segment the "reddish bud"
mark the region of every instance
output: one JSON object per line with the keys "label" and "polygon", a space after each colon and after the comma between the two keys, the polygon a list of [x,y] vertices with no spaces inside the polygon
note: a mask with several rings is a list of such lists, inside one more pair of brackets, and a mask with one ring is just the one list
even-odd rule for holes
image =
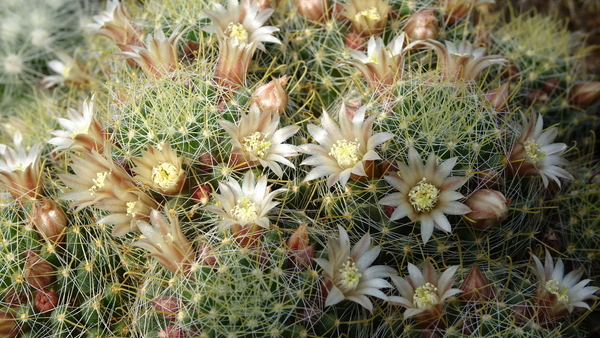
{"label": "reddish bud", "polygon": [[437,18],[433,9],[425,9],[415,13],[411,15],[406,24],[404,28],[404,31],[407,35],[411,41],[414,41],[430,39],[436,39],[438,35],[439,31],[439,23]]}
{"label": "reddish bud", "polygon": [[585,83],[579,84],[572,88],[569,93],[569,102],[574,105],[584,108],[586,108],[593,104],[600,96],[600,82],[587,82]]}
{"label": "reddish bud", "polygon": [[290,238],[288,239],[287,244],[289,252],[290,253],[292,262],[296,268],[301,269],[311,266],[313,261],[312,258],[315,258],[314,245],[309,245],[308,228],[306,223],[301,223],[298,227],[292,234]]}
{"label": "reddish bud", "polygon": [[345,43],[348,48],[356,50],[361,51],[365,49],[366,41],[366,39],[360,35],[355,33],[350,33],[346,35],[346,41]]}
{"label": "reddish bud", "polygon": [[207,205],[210,200],[210,196],[212,191],[211,187],[207,184],[201,184],[200,186],[195,189],[193,193],[192,198],[195,202],[200,204],[203,205]]}
{"label": "reddish bud", "polygon": [[26,304],[27,300],[24,294],[21,292],[13,288],[8,288],[1,302],[10,308],[14,308],[19,307],[25,304]]}
{"label": "reddish bud", "polygon": [[492,297],[492,289],[491,285],[489,281],[477,267],[478,266],[473,266],[460,288],[464,292],[459,296],[467,302],[482,302],[490,300]]}
{"label": "reddish bud", "polygon": [[151,302],[155,310],[159,313],[166,319],[171,321],[175,321],[180,310],[182,306],[182,302],[179,298],[172,296],[164,296],[152,300]]}
{"label": "reddish bud", "polygon": [[158,333],[158,338],[186,338],[189,336],[188,335],[184,329],[178,326],[173,325],[169,325]]}
{"label": "reddish bud", "polygon": [[199,169],[204,172],[210,172],[218,163],[218,162],[214,156],[210,153],[204,153],[200,155],[199,160]]}
{"label": "reddish bud", "polygon": [[285,76],[280,78],[275,79],[268,83],[257,88],[253,94],[253,99],[258,105],[261,111],[270,115],[281,114],[284,112],[288,104],[288,94],[284,88],[287,84],[288,78],[289,77]]}
{"label": "reddish bud", "polygon": [[328,7],[327,0],[294,0],[295,6],[296,4],[298,14],[308,21],[315,23],[321,23],[325,22],[328,18]]}
{"label": "reddish bud", "polygon": [[509,62],[505,67],[505,68],[501,75],[503,79],[505,79],[511,81],[517,81],[520,75],[521,70],[520,69],[514,62]]}
{"label": "reddish bud", "polygon": [[34,288],[39,290],[47,288],[54,280],[56,272],[54,267],[44,259],[40,258],[36,252],[32,250],[27,250],[24,254],[27,260],[24,267],[23,274],[27,283]]}
{"label": "reddish bud", "polygon": [[17,337],[20,335],[20,331],[18,327],[17,322],[12,314],[8,312],[0,311],[0,337],[11,338]]}
{"label": "reddish bud", "polygon": [[508,100],[509,94],[509,82],[507,82],[500,87],[489,92],[485,94],[485,98],[496,111],[505,111],[507,107]]}
{"label": "reddish bud", "polygon": [[473,227],[480,229],[485,229],[497,226],[508,217],[508,206],[510,202],[501,192],[490,189],[481,189],[474,192],[464,203],[473,211],[465,215],[468,222],[472,224]]}
{"label": "reddish bud", "polygon": [[39,311],[42,312],[52,311],[58,303],[58,298],[56,293],[52,291],[46,290],[39,290],[35,292],[34,301],[35,308]]}
{"label": "reddish bud", "polygon": [[41,206],[36,203],[33,207],[31,218],[33,224],[42,237],[50,244],[55,244],[62,241],[67,225],[67,218],[65,213],[58,203],[57,203],[51,199],[43,197]]}
{"label": "reddish bud", "polygon": [[210,246],[204,242],[200,242],[198,246],[198,258],[200,262],[201,263],[205,265],[212,266],[216,266],[218,263],[216,258],[214,254],[213,253],[214,249]]}

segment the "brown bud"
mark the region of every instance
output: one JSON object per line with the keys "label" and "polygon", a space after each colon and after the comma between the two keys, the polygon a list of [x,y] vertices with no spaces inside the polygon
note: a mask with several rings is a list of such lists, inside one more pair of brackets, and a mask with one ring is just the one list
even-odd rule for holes
{"label": "brown bud", "polygon": [[25,296],[22,292],[17,290],[13,288],[8,288],[10,289],[7,289],[3,297],[2,302],[4,304],[10,308],[14,308],[19,307],[25,304],[26,304],[27,300]]}
{"label": "brown bud", "polygon": [[213,167],[214,167],[219,163],[216,159],[212,154],[207,152],[208,153],[202,153],[199,158],[199,169],[204,172],[208,172],[212,171]]}
{"label": "brown bud", "polygon": [[501,75],[502,78],[507,80],[517,82],[520,75],[521,70],[520,69],[514,62],[510,61],[509,61]]}
{"label": "brown bud", "polygon": [[543,82],[542,87],[543,90],[549,95],[551,95],[560,90],[560,82],[558,78],[552,78]]}
{"label": "brown bud", "polygon": [[178,326],[173,325],[169,325],[158,333],[158,338],[186,338],[189,336],[188,335],[184,329]]}
{"label": "brown bud", "polygon": [[313,261],[312,258],[315,258],[314,245],[309,245],[308,228],[306,223],[301,223],[298,227],[292,234],[287,243],[288,249],[291,256],[291,260],[295,267],[299,269],[303,269],[307,267],[310,267]]}
{"label": "brown bud", "polygon": [[155,310],[159,313],[166,319],[171,321],[175,321],[180,310],[182,306],[182,302],[179,298],[172,296],[164,296],[157,298],[153,299],[151,302]]}
{"label": "brown bud", "polygon": [[57,203],[51,199],[43,197],[41,205],[37,204],[34,205],[31,216],[31,220],[33,224],[42,237],[50,244],[55,244],[61,242],[64,236],[67,225],[67,218],[65,213],[58,203]]}
{"label": "brown bud", "polygon": [[531,89],[531,90],[527,92],[525,98],[528,105],[540,104],[544,104],[548,102],[549,98],[548,94],[544,91],[539,89]]}
{"label": "brown bud", "polygon": [[441,9],[445,16],[445,20],[448,25],[452,25],[463,18],[469,13],[473,6],[475,2],[474,1],[456,0],[444,0],[442,4]]}
{"label": "brown bud", "polygon": [[261,111],[271,115],[278,114],[282,114],[285,110],[288,104],[288,94],[284,88],[287,84],[288,78],[289,77],[285,76],[280,78],[275,79],[268,83],[257,88],[253,95],[253,99],[258,105]]}
{"label": "brown bud", "polygon": [[35,292],[34,301],[35,308],[39,311],[42,312],[52,311],[58,303],[58,298],[56,293],[52,291],[46,290],[39,290]]}
{"label": "brown bud", "polygon": [[192,198],[195,202],[204,205],[208,204],[212,190],[209,184],[202,184],[196,188],[193,193]]}
{"label": "brown bud", "polygon": [[411,41],[416,41],[420,40],[433,39],[437,38],[439,30],[438,20],[433,9],[425,9],[412,14],[408,20],[404,28],[404,31],[407,35]]}
{"label": "brown bud", "polygon": [[362,36],[353,32],[346,35],[346,41],[345,43],[348,48],[356,50],[361,51],[365,49],[366,41],[366,39]]}
{"label": "brown bud", "polygon": [[328,18],[328,7],[327,0],[294,0],[295,6],[296,4],[298,14],[308,21],[315,23],[324,23]]}
{"label": "brown bud", "polygon": [[12,338],[20,336],[20,331],[17,322],[12,314],[8,312],[0,311],[0,337],[8,338]]}
{"label": "brown bud", "polygon": [[200,45],[197,41],[188,40],[183,46],[183,50],[185,57],[189,60],[193,60],[200,47]]}
{"label": "brown bud", "polygon": [[481,189],[474,192],[464,203],[473,211],[465,215],[468,222],[472,224],[473,227],[480,229],[484,229],[497,226],[508,217],[508,206],[510,202],[501,192],[490,189]]}
{"label": "brown bud", "polygon": [[579,84],[572,88],[569,93],[569,102],[574,105],[584,108],[586,108],[593,104],[600,96],[600,82],[587,82],[585,83]]}
{"label": "brown bud", "polygon": [[496,111],[505,111],[507,107],[508,100],[509,94],[509,82],[507,82],[500,87],[496,89],[492,90],[485,94],[485,98]]}
{"label": "brown bud", "polygon": [[477,267],[478,266],[473,266],[460,288],[464,292],[459,296],[467,302],[484,302],[490,300],[492,297],[492,287],[489,281]]}
{"label": "brown bud", "polygon": [[46,288],[54,281],[56,272],[54,267],[44,259],[40,258],[36,252],[32,250],[27,250],[24,254],[27,260],[24,267],[23,274],[26,281],[29,285],[36,289],[41,290]]}
{"label": "brown bud", "polygon": [[546,231],[543,236],[543,243],[558,252],[561,252],[563,249],[563,240],[561,234],[551,227],[548,227]]}

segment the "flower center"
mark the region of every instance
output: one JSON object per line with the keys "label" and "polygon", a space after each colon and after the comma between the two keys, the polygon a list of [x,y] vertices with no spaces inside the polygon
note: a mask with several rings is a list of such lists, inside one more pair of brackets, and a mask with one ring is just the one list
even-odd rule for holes
{"label": "flower center", "polygon": [[248,34],[246,30],[243,26],[243,25],[239,23],[235,24],[232,22],[230,22],[225,32],[225,34],[231,38],[237,38],[238,43],[243,43],[247,42]]}
{"label": "flower center", "polygon": [[351,292],[355,290],[359,282],[362,275],[358,270],[355,263],[348,256],[348,262],[344,263],[342,268],[339,270],[340,274],[338,278],[336,284],[344,294]]}
{"label": "flower center", "polygon": [[73,139],[78,135],[83,134],[88,134],[89,126],[88,124],[81,126],[80,129],[71,133],[70,137]]}
{"label": "flower center", "polygon": [[127,211],[126,215],[129,216],[134,217],[138,214],[134,211],[137,203],[136,201],[126,202],[127,207]]}
{"label": "flower center", "polygon": [[524,147],[526,152],[526,156],[527,158],[534,166],[538,164],[540,160],[546,156],[546,153],[541,151],[538,144],[534,141],[530,139],[529,139],[525,142]]}
{"label": "flower center", "polygon": [[372,63],[376,65],[378,64],[378,59],[376,55],[372,55],[367,58],[367,63]]}
{"label": "flower center", "polygon": [[341,167],[346,168],[352,167],[359,162],[359,158],[358,158],[360,146],[357,139],[354,141],[350,141],[343,139],[345,140],[339,140],[332,146],[330,150],[329,155],[335,159]]}
{"label": "flower center", "polygon": [[437,202],[440,192],[441,191],[431,184],[426,182],[426,178],[423,178],[417,185],[412,188],[408,194],[409,200],[413,207],[416,212],[428,212],[434,208]]}
{"label": "flower center", "polygon": [[421,310],[430,308],[433,305],[439,302],[438,291],[437,287],[432,284],[428,282],[422,286],[417,288],[413,297],[413,302],[416,307]]}
{"label": "flower center", "polygon": [[358,21],[362,17],[366,18],[364,19],[369,19],[373,21],[377,21],[381,20],[381,17],[376,7],[371,7],[371,8],[363,10],[359,12],[355,15],[355,20]]}
{"label": "flower center", "polygon": [[256,204],[250,201],[248,197],[244,197],[240,200],[238,200],[236,205],[230,212],[234,216],[237,221],[250,222],[255,222],[258,218],[258,208]]}
{"label": "flower center", "polygon": [[562,303],[567,303],[569,302],[569,298],[567,294],[568,289],[569,288],[564,285],[560,285],[558,281],[556,279],[548,280],[545,284],[545,289],[552,294],[556,295],[559,301],[564,302]]}
{"label": "flower center", "polygon": [[179,177],[179,170],[172,164],[168,162],[164,162],[152,168],[152,179],[154,183],[158,186],[162,188],[168,188],[172,187],[176,184]]}
{"label": "flower center", "polygon": [[244,138],[241,143],[244,149],[244,151],[253,155],[260,158],[264,157],[268,152],[272,144],[272,143],[266,140],[268,134],[263,134],[259,132],[256,132]]}
{"label": "flower center", "polygon": [[98,172],[97,175],[96,179],[92,179],[92,180],[94,184],[89,190],[90,191],[90,195],[94,196],[99,188],[101,188],[105,185],[104,182],[108,172]]}

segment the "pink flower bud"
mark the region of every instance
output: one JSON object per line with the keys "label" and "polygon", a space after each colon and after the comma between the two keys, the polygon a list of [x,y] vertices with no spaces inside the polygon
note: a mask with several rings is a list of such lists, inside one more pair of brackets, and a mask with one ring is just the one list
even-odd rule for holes
{"label": "pink flower bud", "polygon": [[43,197],[41,205],[35,204],[32,211],[31,218],[33,224],[42,237],[43,237],[51,244],[55,244],[62,241],[67,225],[67,218],[65,213],[58,203],[57,203],[51,199]]}
{"label": "pink flower bud", "polygon": [[207,244],[203,242],[200,242],[198,246],[198,255],[197,255],[199,262],[205,265],[212,266],[217,266],[218,264],[217,260],[214,254],[213,255],[214,250],[212,247]]}
{"label": "pink flower bud", "polygon": [[321,23],[325,22],[328,18],[328,7],[327,0],[294,0],[295,6],[296,4],[298,14],[308,21],[315,23]]}
{"label": "pink flower bud", "polygon": [[11,338],[16,337],[20,335],[20,331],[13,315],[8,312],[0,311],[0,337]]}
{"label": "pink flower bud", "polygon": [[467,302],[482,302],[489,301],[492,297],[492,287],[487,278],[480,271],[477,266],[473,266],[460,288],[463,292],[460,297]]}
{"label": "pink flower bud", "polygon": [[507,107],[508,100],[509,94],[509,82],[506,82],[504,85],[485,94],[485,98],[496,111],[505,111]]}
{"label": "pink flower bud", "polygon": [[189,336],[188,335],[184,329],[178,326],[173,325],[169,325],[158,333],[158,338],[186,338]]}
{"label": "pink flower bud", "polygon": [[258,11],[259,13],[264,10],[267,9],[271,8],[271,0],[255,0],[258,4]]}
{"label": "pink flower bud", "polygon": [[315,258],[314,245],[309,245],[308,230],[306,223],[301,223],[298,227],[292,234],[290,238],[288,239],[287,244],[289,252],[291,255],[291,260],[294,266],[298,269],[303,269],[311,266],[312,262],[312,258]]}
{"label": "pink flower bud", "polygon": [[569,102],[574,105],[584,108],[588,107],[596,101],[600,96],[600,82],[587,82],[585,83],[579,84],[572,88],[569,93]]}
{"label": "pink flower bud", "polygon": [[258,105],[261,111],[270,115],[281,114],[284,112],[288,104],[288,94],[284,88],[287,84],[288,78],[289,77],[285,76],[280,78],[275,79],[268,83],[257,88],[253,95],[253,99]]}
{"label": "pink flower bud", "polygon": [[404,28],[404,32],[406,33],[410,40],[415,41],[420,40],[433,39],[437,38],[439,30],[438,20],[433,9],[425,9],[415,13],[411,15]]}
{"label": "pink flower bud", "polygon": [[345,43],[348,48],[356,50],[361,51],[365,49],[366,41],[366,39],[362,36],[353,32],[346,35],[346,41]]}
{"label": "pink flower bud", "polygon": [[164,296],[155,299],[151,301],[152,304],[155,310],[160,314],[166,319],[171,321],[175,321],[180,310],[182,306],[182,302],[179,298],[172,296]]}
{"label": "pink flower bud", "polygon": [[36,252],[32,250],[27,250],[24,254],[27,260],[24,267],[23,274],[26,281],[29,285],[36,289],[41,290],[46,288],[54,281],[56,272],[54,267],[44,259],[40,258]]}
{"label": "pink flower bud", "polygon": [[464,216],[475,228],[484,229],[497,226],[508,217],[508,206],[510,202],[501,192],[490,189],[481,189],[476,191],[463,203],[468,206],[472,211]]}
{"label": "pink flower bud", "polygon": [[35,308],[39,311],[42,312],[52,311],[58,303],[58,298],[56,293],[52,291],[46,290],[39,290],[35,292],[34,301]]}

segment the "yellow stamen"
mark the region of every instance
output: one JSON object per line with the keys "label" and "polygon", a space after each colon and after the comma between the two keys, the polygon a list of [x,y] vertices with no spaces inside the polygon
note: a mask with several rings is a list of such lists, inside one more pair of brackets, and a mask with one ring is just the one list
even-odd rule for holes
{"label": "yellow stamen", "polygon": [[424,285],[419,287],[415,290],[415,294],[413,296],[413,302],[415,306],[419,309],[424,310],[422,309],[427,309],[439,302],[438,291],[437,287],[432,284],[428,282]]}
{"label": "yellow stamen", "polygon": [[350,141],[343,139],[345,140],[339,140],[330,148],[329,156],[335,159],[342,168],[350,168],[360,161],[359,156],[358,158],[360,146],[357,139],[354,141]]}

